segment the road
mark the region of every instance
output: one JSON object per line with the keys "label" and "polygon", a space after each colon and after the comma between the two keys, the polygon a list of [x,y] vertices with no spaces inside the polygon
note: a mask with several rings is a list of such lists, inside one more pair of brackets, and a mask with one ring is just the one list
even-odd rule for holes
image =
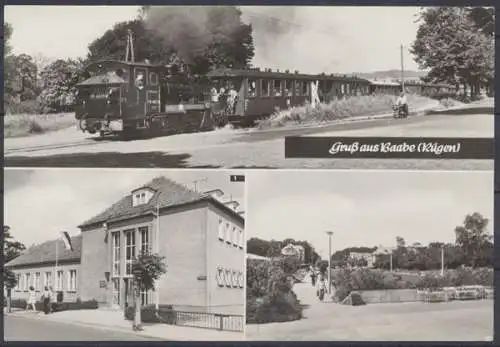
{"label": "road", "polygon": [[4,315],[4,340],[7,341],[163,341],[163,340],[119,332],[103,328],[97,328],[80,325],[44,320],[42,313],[31,317]]}
{"label": "road", "polygon": [[492,113],[482,108],[476,108],[466,113],[458,111],[442,115],[416,116],[406,120],[382,119],[354,122],[345,121],[322,127],[289,129],[283,128],[267,131],[236,129],[224,129],[205,133],[183,134],[128,141],[112,140],[101,140],[79,133],[73,128],[54,133],[22,138],[5,139],[5,166],[10,167],[15,166],[34,167],[41,166],[64,167],[125,167],[200,168],[298,168],[335,169],[424,169],[447,170],[493,170],[493,160],[441,160],[361,159],[284,159],[284,136],[391,136],[414,137],[494,137],[494,118]]}
{"label": "road", "polygon": [[348,306],[325,302],[319,302],[315,295],[315,290],[310,283],[295,284],[294,289],[301,303],[310,306],[304,310],[304,318],[300,320],[291,322],[247,325],[246,336],[248,340],[329,341],[338,340],[365,341],[370,340],[385,341],[481,341],[490,340],[493,335],[493,300],[487,300],[468,302],[453,302],[434,304],[408,303],[371,304],[363,306]]}

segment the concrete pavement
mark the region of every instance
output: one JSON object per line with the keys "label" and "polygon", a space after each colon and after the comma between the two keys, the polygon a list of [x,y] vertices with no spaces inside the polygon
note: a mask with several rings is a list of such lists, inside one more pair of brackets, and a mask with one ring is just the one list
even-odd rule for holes
{"label": "concrete pavement", "polygon": [[162,324],[143,323],[144,331],[136,332],[132,331],[132,323],[124,319],[122,311],[102,309],[96,310],[77,310],[58,312],[47,315],[40,313],[36,314],[32,312],[18,311],[5,315],[5,317],[16,319],[34,320],[47,324],[51,323],[56,324],[69,324],[86,328],[92,328],[103,329],[114,332],[118,337],[122,333],[136,335],[141,339],[152,338],[152,339],[178,341],[236,341],[244,339],[244,332],[234,332],[220,331],[209,329],[196,328]]}
{"label": "concrete pavement", "polygon": [[439,304],[409,303],[373,304],[362,306],[351,306],[336,304],[332,302],[326,303],[319,302],[315,295],[315,291],[309,282],[294,285],[294,289],[301,303],[308,305],[304,312],[304,319],[290,322],[248,325],[246,329],[247,340],[329,341],[337,340],[366,341],[370,340],[385,341],[489,341],[493,335],[493,300],[488,300],[464,302],[451,302]]}

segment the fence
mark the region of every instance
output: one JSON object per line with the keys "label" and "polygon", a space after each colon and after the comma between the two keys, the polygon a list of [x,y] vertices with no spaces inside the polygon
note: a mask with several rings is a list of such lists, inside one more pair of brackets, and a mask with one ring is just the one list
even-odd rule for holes
{"label": "fence", "polygon": [[494,295],[494,290],[491,288],[480,286],[465,286],[461,287],[449,287],[431,290],[429,289],[421,290],[417,290],[417,296],[418,300],[429,303],[434,302],[442,302],[456,300],[474,300],[493,299]]}
{"label": "fence", "polygon": [[243,332],[244,330],[244,315],[239,315],[203,312],[197,312],[181,311],[165,309],[160,309],[159,314],[164,323],[175,325],[218,330],[224,331]]}

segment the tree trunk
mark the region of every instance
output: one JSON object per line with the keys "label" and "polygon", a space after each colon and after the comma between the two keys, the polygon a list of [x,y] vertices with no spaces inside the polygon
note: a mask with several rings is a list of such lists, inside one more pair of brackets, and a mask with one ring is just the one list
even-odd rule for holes
{"label": "tree trunk", "polygon": [[134,296],[135,305],[134,324],[134,330],[141,330],[142,317],[141,316],[141,300],[140,291],[137,289],[135,292],[135,298]]}
{"label": "tree trunk", "polygon": [[7,312],[11,313],[11,290],[9,287],[7,290]]}

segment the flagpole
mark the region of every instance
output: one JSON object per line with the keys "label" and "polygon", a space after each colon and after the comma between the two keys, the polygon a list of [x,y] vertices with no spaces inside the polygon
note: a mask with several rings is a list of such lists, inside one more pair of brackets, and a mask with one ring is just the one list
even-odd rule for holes
{"label": "flagpole", "polygon": [[[157,203],[156,210],[156,219],[157,217],[156,224],[156,230],[155,245],[154,249],[156,254],[159,254],[159,250],[160,220],[160,214],[159,203]],[[155,280],[155,308],[158,312],[159,308],[159,280]]]}

